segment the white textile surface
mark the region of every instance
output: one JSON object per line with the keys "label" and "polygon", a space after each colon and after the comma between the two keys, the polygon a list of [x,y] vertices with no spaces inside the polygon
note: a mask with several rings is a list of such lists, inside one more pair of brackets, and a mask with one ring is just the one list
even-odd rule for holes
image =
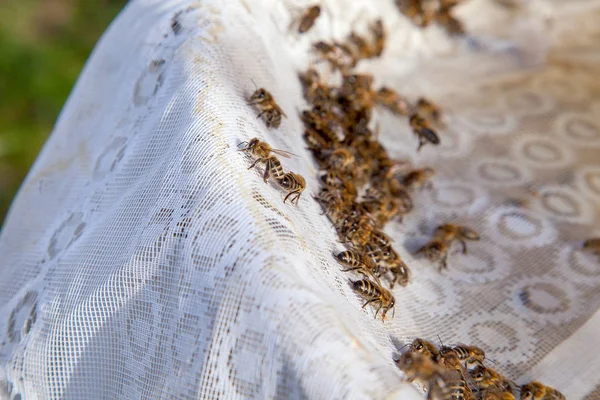
{"label": "white textile surface", "polygon": [[[393,361],[397,348],[416,336],[451,343],[462,342],[484,347],[498,370],[521,383],[536,378],[562,391],[570,399],[600,399],[600,260],[579,250],[584,239],[600,233],[600,1],[521,0],[512,8],[492,0],[472,0],[456,9],[470,35],[453,39],[437,26],[421,30],[397,13],[392,0],[328,0],[315,27],[302,37],[288,30],[290,22],[308,3],[290,0],[132,0],[104,35],[86,66],[51,135],[9,212],[0,241],[0,399],[101,398],[113,399],[170,398],[246,399],[251,398],[422,398],[419,389],[404,382]],[[386,84],[413,99],[423,94],[441,105],[446,114],[447,128],[440,131],[441,146],[425,146],[419,154],[407,121],[378,108],[373,119],[380,125],[380,139],[393,157],[437,169],[432,188],[415,193],[415,209],[401,223],[390,223],[387,230],[414,277],[407,288],[395,288],[396,317],[382,324],[354,293],[332,253],[343,250],[329,221],[310,195],[318,193],[317,167],[302,140],[303,127],[297,113],[306,106],[296,74],[316,60],[309,47],[315,40],[343,39],[352,28],[364,34],[370,21],[382,17],[389,36],[383,58],[360,63],[359,70],[375,74],[376,86]],[[297,207],[283,202],[283,192],[266,183],[236,145],[254,136],[299,156],[285,160],[284,167],[304,175],[308,186]],[[483,240],[469,244],[469,254],[451,253],[447,272],[413,254],[440,222],[464,223],[477,229]],[[288,116],[278,129],[267,129],[246,100],[255,88],[251,80],[270,91]]]}

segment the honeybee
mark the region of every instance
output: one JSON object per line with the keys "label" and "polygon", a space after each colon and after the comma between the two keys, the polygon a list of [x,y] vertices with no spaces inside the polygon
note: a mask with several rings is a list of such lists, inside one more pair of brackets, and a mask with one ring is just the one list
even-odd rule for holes
{"label": "honeybee", "polygon": [[544,385],[537,381],[533,381],[529,383],[521,386],[521,400],[566,400],[565,396],[554,388]]}
{"label": "honeybee", "polygon": [[305,131],[304,135],[304,139],[307,144],[309,149],[313,151],[319,151],[323,149],[330,149],[336,146],[338,142],[337,138],[332,135],[326,135],[323,131],[308,127]]}
{"label": "honeybee", "polygon": [[367,258],[363,258],[359,253],[353,250],[349,250],[340,253],[336,255],[336,258],[340,263],[348,268],[342,271],[350,271],[355,270],[370,271],[374,269],[375,267],[371,261]]}
{"label": "honeybee", "polygon": [[298,33],[302,34],[306,32],[312,28],[317,19],[321,13],[321,8],[318,4],[307,8],[303,13],[299,21],[298,29]]}
{"label": "honeybee", "polygon": [[419,115],[415,113],[410,116],[409,122],[414,134],[419,138],[419,144],[417,150],[420,151],[421,147],[427,143],[432,143],[433,145],[437,145],[441,142],[437,134],[432,128],[426,119]]}
{"label": "honeybee", "polygon": [[447,260],[449,249],[449,243],[445,241],[437,239],[434,239],[429,242],[423,247],[417,251],[417,254],[423,253],[428,260],[432,262],[436,262],[440,261],[440,269],[447,268]]}
{"label": "honeybee", "polygon": [[415,107],[417,113],[427,118],[431,118],[432,120],[437,122],[441,120],[442,116],[441,110],[440,110],[439,106],[434,103],[430,100],[422,97],[417,100]]}
{"label": "honeybee", "polygon": [[419,338],[415,338],[410,345],[411,350],[420,354],[428,358],[433,361],[436,361],[439,357],[439,351],[436,345],[431,342],[424,339]]}
{"label": "honeybee", "polygon": [[400,260],[396,263],[395,263],[389,267],[389,270],[392,274],[394,278],[390,283],[390,287],[393,288],[397,282],[402,287],[406,287],[411,280],[411,272],[407,265],[402,261]]}
{"label": "honeybee", "polygon": [[355,158],[353,153],[347,148],[339,148],[330,153],[328,160],[330,167],[335,169],[342,170],[342,171],[346,170],[350,167],[355,163]]}
{"label": "honeybee", "polygon": [[282,115],[287,118],[287,116],[274,100],[273,96],[268,91],[263,88],[257,88],[250,98],[250,104],[255,105],[260,111],[257,118],[263,117],[268,128],[278,128],[280,125]]}
{"label": "honeybee", "polygon": [[593,238],[586,240],[583,245],[584,252],[585,251],[589,252],[597,256],[600,256],[600,238]]}
{"label": "honeybee", "polygon": [[269,156],[266,161],[265,169],[263,177],[265,184],[271,175],[277,182],[285,176],[284,171],[279,160],[276,156]]}
{"label": "honeybee", "polygon": [[479,391],[505,391],[510,389],[511,382],[494,370],[492,368],[486,367],[482,364],[478,364],[475,368],[469,370],[469,374]]}
{"label": "honeybee", "polygon": [[457,355],[460,361],[465,362],[467,366],[475,362],[483,363],[485,359],[485,352],[481,348],[474,346],[470,346],[462,344],[459,345],[451,348]]}
{"label": "honeybee", "polygon": [[360,59],[369,58],[371,55],[371,47],[368,41],[363,37],[359,35],[354,32],[351,32],[347,40],[355,49],[354,55],[355,59]]}
{"label": "honeybee", "polygon": [[509,390],[502,391],[497,390],[493,391],[486,391],[482,394],[481,394],[479,398],[483,400],[515,400],[515,396],[511,393],[513,392]]}
{"label": "honeybee", "polygon": [[306,128],[315,130],[315,134],[322,137],[321,141],[325,142],[326,148],[336,147],[340,140],[338,134],[343,135],[342,129],[336,118],[329,109],[322,105],[316,105],[310,110],[302,111],[301,118]]}
{"label": "honeybee", "polygon": [[379,306],[375,313],[375,319],[381,309],[382,311],[382,320],[384,321],[387,313],[391,308],[394,314],[395,301],[394,297],[388,290],[383,287],[377,278],[374,276],[375,281],[365,278],[361,280],[352,282],[354,291],[367,300],[361,308],[365,308],[369,303],[378,302]]}
{"label": "honeybee", "polygon": [[376,57],[380,57],[385,47],[386,39],[386,35],[382,20],[378,19],[368,27],[369,28],[374,38],[373,48],[371,52],[372,56]]}
{"label": "honeybee", "polygon": [[249,140],[251,141],[239,143],[244,146],[238,150],[243,151],[249,151],[256,159],[252,165],[248,169],[253,168],[257,163],[262,162],[266,162],[271,153],[277,154],[277,155],[288,158],[296,155],[292,153],[284,150],[274,149],[267,143],[256,138],[253,138]]}
{"label": "honeybee", "polygon": [[451,9],[454,5],[450,6],[442,6],[436,11],[435,16],[436,22],[440,25],[444,27],[448,34],[456,36],[465,34],[465,31],[463,25],[460,21],[451,14]]}
{"label": "honeybee", "polygon": [[323,60],[328,61],[333,69],[337,69],[341,71],[347,71],[355,67],[356,63],[357,62],[351,49],[346,44],[335,42],[331,44],[323,41],[320,41],[313,44],[313,49],[317,52]]}
{"label": "honeybee", "polygon": [[342,84],[340,90],[340,94],[356,108],[363,109],[371,109],[375,101],[375,94],[372,89],[373,79],[373,75],[369,74],[345,74],[342,78]]}
{"label": "honeybee", "polygon": [[428,398],[434,400],[475,400],[476,398],[465,380],[453,371],[445,371],[444,376],[444,385],[434,385],[429,389]]}
{"label": "honeybee", "polygon": [[430,180],[433,176],[435,172],[432,168],[427,167],[427,168],[413,170],[403,177],[402,183],[406,188],[414,190],[414,189],[418,189],[431,184]]}
{"label": "honeybee", "polygon": [[398,94],[397,92],[390,88],[384,86],[379,89],[376,93],[376,99],[377,103],[384,107],[388,109],[392,112],[399,115],[409,115],[410,106],[407,100]]}
{"label": "honeybee", "polygon": [[284,199],[284,204],[288,198],[292,195],[291,203],[293,204],[295,200],[297,206],[300,197],[306,186],[305,180],[302,175],[291,172],[287,172],[280,178],[277,181],[280,187],[287,191],[288,193]]}
{"label": "honeybee", "polygon": [[396,0],[395,3],[397,7],[402,13],[413,21],[413,22],[422,27],[427,27],[430,23],[433,18],[434,14],[434,9],[428,4],[425,5],[424,3],[432,3],[425,0]]}
{"label": "honeybee", "polygon": [[303,95],[308,102],[314,105],[325,106],[332,102],[333,98],[332,88],[320,81],[320,77],[317,71],[311,68],[307,72],[299,75],[303,89]]}
{"label": "honeybee", "polygon": [[[436,391],[436,388],[444,388],[446,385],[443,379],[444,372],[443,368],[435,363],[428,357],[413,351],[408,351],[403,353],[399,360],[396,361],[397,367],[404,372],[409,382],[417,380],[424,384],[429,391]],[[434,398],[433,396],[427,398]]]}
{"label": "honeybee", "polygon": [[315,198],[322,206],[324,208],[324,212],[328,217],[334,224],[338,223],[341,219],[344,212],[346,208],[346,206],[341,197],[339,192],[331,191],[327,188],[323,188]]}
{"label": "honeybee", "polygon": [[463,248],[462,253],[465,254],[467,253],[467,249],[465,240],[469,240],[476,241],[480,240],[479,234],[474,230],[468,227],[451,224],[444,224],[437,227],[434,233],[434,238],[450,243],[457,240],[461,243]]}

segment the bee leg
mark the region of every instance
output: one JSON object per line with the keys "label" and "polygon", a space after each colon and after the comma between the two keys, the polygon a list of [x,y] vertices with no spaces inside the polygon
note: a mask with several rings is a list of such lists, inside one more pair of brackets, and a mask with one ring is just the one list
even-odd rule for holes
{"label": "bee leg", "polygon": [[378,300],[378,299],[375,298],[375,299],[368,300],[362,307],[363,309],[369,304],[372,302],[374,302]]}
{"label": "bee leg", "polygon": [[[379,312],[382,309],[383,305],[384,304],[380,304],[380,305],[377,309],[375,313],[375,317],[374,318],[376,319]],[[382,320],[385,320],[385,310],[382,315]]]}
{"label": "bee leg", "polygon": [[261,117],[262,116],[267,112],[267,110],[263,110],[265,111],[262,111],[258,114],[257,119]]}
{"label": "bee leg", "polygon": [[466,243],[465,241],[461,239],[460,242],[462,246],[462,254],[467,254],[467,248]]}
{"label": "bee leg", "polygon": [[354,268],[350,268],[341,270],[343,272],[345,272],[357,270],[361,269],[363,267],[352,267]]}
{"label": "bee leg", "polygon": [[293,194],[295,193],[293,192],[289,192],[284,199],[283,203],[284,202],[285,203],[288,198]]}
{"label": "bee leg", "polygon": [[265,167],[265,169],[263,177],[265,184],[270,176],[271,162],[269,161],[267,161]]}
{"label": "bee leg", "polygon": [[248,170],[253,168],[257,163],[263,160],[264,159],[258,158],[259,159],[255,160],[253,164],[249,167],[248,166]]}
{"label": "bee leg", "polygon": [[440,270],[447,269],[447,264],[448,252],[446,251],[442,257],[441,259]]}
{"label": "bee leg", "polygon": [[420,135],[419,138],[419,142],[417,150],[418,153],[425,144],[426,143]]}

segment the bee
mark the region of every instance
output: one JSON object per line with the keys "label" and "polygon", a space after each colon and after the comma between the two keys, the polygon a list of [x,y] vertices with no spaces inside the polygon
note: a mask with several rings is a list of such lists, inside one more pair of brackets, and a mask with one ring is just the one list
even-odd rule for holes
{"label": "bee", "polygon": [[476,398],[466,381],[452,371],[446,371],[444,374],[444,385],[434,385],[429,389],[428,398],[436,400],[475,400]]}
{"label": "bee", "polygon": [[494,370],[492,368],[486,367],[482,364],[478,364],[475,368],[469,370],[469,374],[472,380],[479,391],[505,391],[510,389],[511,382]]}
{"label": "bee", "polygon": [[480,394],[480,399],[485,400],[515,400],[515,397],[510,390],[506,390],[501,392],[497,390],[495,391],[485,391],[481,396]]}
{"label": "bee", "polygon": [[441,240],[437,239],[433,239],[425,245],[425,246],[418,250],[416,254],[423,253],[428,260],[432,262],[436,262],[440,261],[440,270],[446,268],[447,268],[447,260],[449,248],[448,242]]}
{"label": "bee", "polygon": [[403,177],[402,182],[403,186],[407,188],[412,190],[420,188],[431,184],[430,179],[434,175],[435,171],[431,168],[427,167],[427,168],[413,170]]}
{"label": "bee", "polygon": [[402,13],[413,21],[413,22],[422,27],[427,27],[433,19],[434,15],[434,10],[428,5],[424,7],[425,3],[429,2],[422,0],[395,0],[395,4],[400,11]]}
{"label": "bee", "polygon": [[[396,361],[397,367],[404,372],[408,381],[411,382],[416,379],[423,383],[430,392],[435,392],[436,388],[443,389],[446,385],[443,379],[444,371],[442,367],[433,362],[430,358],[418,353],[412,351],[408,351],[403,353],[399,360]],[[428,398],[434,399],[434,396],[428,396]]]}
{"label": "bee", "polygon": [[589,252],[597,256],[600,256],[600,238],[593,238],[586,240],[583,245],[584,252],[585,251]]}
{"label": "bee", "polygon": [[414,134],[418,137],[419,143],[417,151],[420,151],[421,147],[427,143],[431,143],[434,145],[438,145],[440,142],[439,136],[437,134],[430,125],[426,119],[419,115],[420,114],[415,113],[410,116],[409,122]]}
{"label": "bee", "polygon": [[347,174],[335,169],[329,168],[325,174],[321,178],[322,182],[328,187],[338,190],[342,191],[341,195],[345,198],[350,198],[354,199],[357,194],[357,189],[352,179],[351,175]]}
{"label": "bee", "polygon": [[305,180],[302,175],[291,172],[286,172],[282,177],[277,179],[279,186],[289,193],[284,197],[284,204],[288,198],[292,195],[291,203],[293,204],[295,200],[297,206],[300,197],[306,186]]}
{"label": "bee", "polygon": [[444,27],[448,34],[455,36],[465,35],[465,30],[463,24],[449,12],[449,9],[442,8],[436,12],[435,15],[436,22],[440,25]]}
{"label": "bee", "polygon": [[372,89],[373,79],[373,75],[369,74],[345,74],[342,78],[342,83],[339,94],[352,104],[354,108],[365,109],[371,109],[375,101],[375,94]]}
{"label": "bee", "polygon": [[324,212],[332,222],[332,223],[336,224],[342,217],[346,208],[346,206],[338,192],[331,191],[327,188],[323,188],[320,192],[315,198],[321,205],[324,209]]}
{"label": "bee", "polygon": [[277,155],[288,158],[296,155],[287,151],[277,149],[273,149],[269,144],[256,138],[249,139],[251,141],[239,143],[245,147],[238,150],[243,151],[249,151],[256,159],[252,165],[248,169],[253,168],[257,163],[262,162],[266,162],[271,153],[277,154]]}
{"label": "bee", "polygon": [[529,383],[521,386],[521,400],[566,400],[565,396],[554,388],[542,384],[539,382],[533,381]]}
{"label": "bee", "polygon": [[351,32],[347,39],[350,44],[355,48],[354,58],[358,60],[361,59],[370,58],[372,49],[368,41],[363,37],[359,35],[354,32]]}
{"label": "bee", "polygon": [[351,49],[345,44],[335,42],[331,44],[323,41],[320,41],[313,44],[313,49],[318,53],[322,60],[329,62],[332,68],[342,71],[347,71],[355,67],[356,63],[357,62]]}
{"label": "bee", "polygon": [[283,169],[279,160],[276,156],[269,156],[266,160],[265,171],[263,177],[265,184],[271,175],[277,181],[284,178],[285,174]]}
{"label": "bee", "polygon": [[336,146],[338,142],[336,136],[324,134],[324,131],[315,129],[310,127],[305,130],[304,135],[304,139],[307,144],[309,149],[313,151],[318,151],[324,149],[330,149]]}
{"label": "bee", "polygon": [[384,107],[388,109],[392,112],[399,115],[408,115],[410,110],[410,106],[408,101],[394,90],[383,85],[376,93],[376,99],[377,103]]}
{"label": "bee", "polygon": [[344,170],[348,170],[349,167],[353,166],[355,162],[355,158],[353,153],[347,148],[338,148],[333,151],[329,156],[329,166],[332,168],[344,171]]}
{"label": "bee", "polygon": [[373,264],[369,259],[363,257],[357,252],[352,250],[348,250],[340,253],[336,255],[336,259],[343,265],[347,267],[344,271],[360,270],[367,271],[373,270],[375,266]]}
{"label": "bee", "polygon": [[407,265],[402,261],[400,260],[388,268],[394,279],[390,282],[390,286],[392,290],[396,283],[403,287],[407,286],[411,279],[411,272]]}
{"label": "bee", "polygon": [[384,248],[390,247],[391,243],[391,239],[382,231],[378,229],[373,229],[371,232],[370,236],[370,240],[377,245]]}
{"label": "bee", "polygon": [[392,294],[388,290],[383,287],[377,278],[374,276],[375,281],[365,278],[361,280],[352,282],[354,291],[367,300],[362,307],[363,309],[369,304],[373,302],[378,302],[379,306],[375,313],[375,319],[381,309],[382,311],[382,320],[384,321],[387,313],[391,308],[394,313],[395,300]]}
{"label": "bee", "polygon": [[385,47],[386,39],[386,35],[382,20],[378,19],[368,27],[369,28],[374,38],[374,42],[371,54],[374,57],[380,57],[382,54]]}
{"label": "bee", "polygon": [[313,68],[309,68],[305,73],[300,73],[299,76],[303,90],[303,95],[308,102],[317,105],[325,105],[332,101],[332,89],[328,86],[320,81],[320,77],[317,71]]}
{"label": "bee", "polygon": [[273,95],[263,88],[257,88],[250,98],[250,104],[256,106],[260,112],[257,118],[263,117],[268,128],[278,128],[280,125],[282,115],[287,118],[287,116],[274,100]]}
{"label": "bee", "polygon": [[424,339],[419,338],[415,338],[410,345],[411,350],[420,354],[428,358],[433,361],[436,361],[439,357],[439,351],[436,345],[431,342]]}
{"label": "bee", "polygon": [[464,361],[466,364],[468,366],[474,362],[483,363],[485,359],[485,352],[481,348],[474,346],[470,346],[462,344],[458,344],[460,345],[451,348],[457,355],[460,361]]}
{"label": "bee", "polygon": [[321,7],[317,5],[307,8],[303,13],[300,19],[298,27],[298,33],[302,34],[306,32],[312,28],[321,13]]}
{"label": "bee", "polygon": [[461,243],[463,248],[462,253],[465,254],[467,253],[467,249],[465,240],[469,240],[476,241],[480,240],[479,234],[474,230],[468,227],[451,224],[444,224],[437,227],[434,233],[434,238],[450,243],[457,240]]}
{"label": "bee", "polygon": [[417,100],[417,102],[415,106],[416,112],[420,115],[430,118],[434,121],[439,122],[442,117],[441,109],[435,103],[428,99],[422,97]]}

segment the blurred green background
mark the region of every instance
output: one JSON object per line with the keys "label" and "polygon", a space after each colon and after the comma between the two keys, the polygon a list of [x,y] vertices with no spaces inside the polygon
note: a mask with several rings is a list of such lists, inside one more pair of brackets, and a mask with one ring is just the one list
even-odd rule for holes
{"label": "blurred green background", "polygon": [[0,0],[0,226],[15,194],[46,139],[50,133],[61,109],[93,47],[103,32],[125,4],[126,0]]}

